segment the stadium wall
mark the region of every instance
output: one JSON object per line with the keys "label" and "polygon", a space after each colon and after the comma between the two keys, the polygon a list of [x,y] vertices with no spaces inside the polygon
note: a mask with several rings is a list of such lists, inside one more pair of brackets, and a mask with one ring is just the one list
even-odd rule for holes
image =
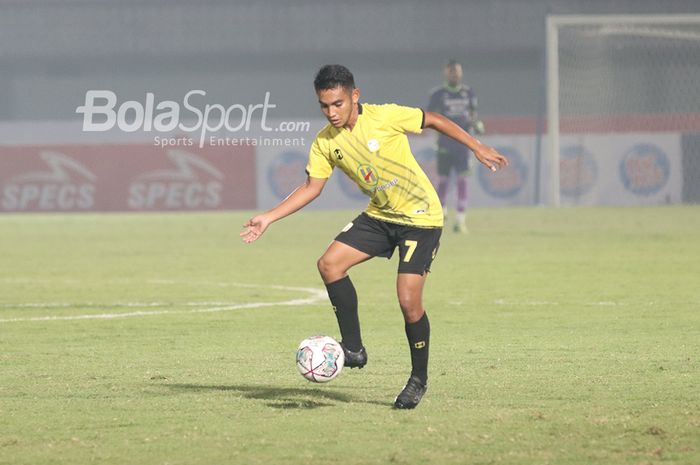
{"label": "stadium wall", "polygon": [[[194,139],[190,145],[182,134],[171,134],[165,139],[177,144],[169,146],[156,145],[156,135],[115,131],[97,135],[82,132],[79,122],[12,123],[0,125],[0,198],[0,212],[67,211],[168,211],[258,209],[270,208],[285,197],[304,180],[307,152],[316,130],[324,125],[324,120],[310,120],[310,131],[285,134],[285,138],[269,138],[267,134],[251,133],[249,145],[198,145]],[[561,179],[561,196],[563,205],[654,205],[696,201],[699,195],[694,175],[697,171],[697,136],[670,131],[663,132],[638,131],[614,133],[574,133],[562,136]],[[520,124],[510,124],[511,130],[481,138],[510,158],[511,166],[494,174],[473,162],[470,182],[470,205],[477,207],[533,205],[546,198],[548,168],[545,157],[538,156],[539,137],[526,129],[534,123],[523,119]],[[345,208],[363,209],[368,201],[345,176],[333,174],[322,196],[308,207],[318,209]],[[421,135],[409,136],[414,153],[430,178],[436,180],[435,138],[430,130]],[[503,121],[487,121],[487,127],[499,128]],[[263,145],[266,139],[282,141],[274,146]],[[224,140],[219,134],[213,140]]]}
{"label": "stadium wall", "polygon": [[[563,205],[654,205],[679,203],[683,201],[683,167],[682,134],[675,132],[633,132],[627,133],[570,134],[562,137],[561,150],[561,193]],[[539,199],[547,199],[547,183],[539,181],[548,178],[549,167],[546,158],[538,155],[538,138],[536,134],[499,134],[480,137],[484,142],[495,147],[510,159],[510,167],[493,173],[473,160],[469,184],[469,203],[475,207],[491,207],[536,205]],[[257,195],[259,208],[269,208],[284,198],[296,186],[303,182],[307,154],[305,150],[291,149],[262,148],[257,151]],[[323,196],[315,201],[310,208],[363,208],[368,200],[343,174],[333,174]],[[429,130],[423,135],[409,136],[413,153],[433,182],[437,182],[437,170],[434,135]],[[319,121],[311,125],[320,128],[323,122]]]}

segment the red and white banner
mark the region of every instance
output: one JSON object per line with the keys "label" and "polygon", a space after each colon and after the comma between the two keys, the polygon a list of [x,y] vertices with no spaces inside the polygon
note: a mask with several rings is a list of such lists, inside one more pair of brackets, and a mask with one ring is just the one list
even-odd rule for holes
{"label": "red and white banner", "polygon": [[254,147],[161,147],[143,144],[103,144],[97,145],[53,145],[0,147],[0,212],[57,211],[170,211],[255,209],[256,203]]}
{"label": "red and white banner", "polygon": [[[170,211],[265,209],[274,206],[304,181],[309,146],[315,132],[325,124],[325,120],[315,119],[310,122],[311,131],[283,134],[304,142],[293,146],[257,144],[209,146],[186,145],[160,146],[150,134],[113,131],[106,133],[85,133],[77,122],[7,123],[0,127],[0,172],[0,212],[49,211]],[[681,132],[643,132],[562,134],[560,160],[561,202],[565,205],[655,205],[681,202],[683,182]],[[538,159],[537,146],[546,147],[546,138],[538,142],[534,134],[502,133],[483,136],[484,142],[495,147],[510,159],[510,167],[493,173],[472,160],[472,174],[469,178],[469,205],[476,207],[527,205],[547,202],[550,197],[550,159],[543,155]],[[330,179],[322,196],[307,208],[365,208],[368,200],[343,173],[335,173]],[[430,178],[437,182],[434,132],[426,131],[421,135],[410,135],[410,143],[414,154]],[[268,133],[245,133],[254,142]],[[455,188],[448,191],[448,204],[454,205]]]}

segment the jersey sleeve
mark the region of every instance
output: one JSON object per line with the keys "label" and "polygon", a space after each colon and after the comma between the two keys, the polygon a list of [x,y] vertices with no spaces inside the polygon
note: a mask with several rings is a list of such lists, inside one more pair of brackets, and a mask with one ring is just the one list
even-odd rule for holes
{"label": "jersey sleeve", "polygon": [[399,132],[410,132],[420,134],[423,129],[425,115],[422,109],[418,108],[403,106],[395,104],[384,105],[385,117],[388,124]]}
{"label": "jersey sleeve", "polygon": [[328,155],[328,150],[324,151],[322,147],[322,142],[318,136],[312,144],[310,149],[308,162],[306,168],[306,172],[308,176],[316,178],[325,179],[330,177],[332,173],[333,167]]}

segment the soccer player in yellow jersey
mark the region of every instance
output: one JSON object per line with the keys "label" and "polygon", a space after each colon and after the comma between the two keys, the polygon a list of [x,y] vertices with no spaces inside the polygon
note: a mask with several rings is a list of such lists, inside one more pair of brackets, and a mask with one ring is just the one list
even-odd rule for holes
{"label": "soccer player in yellow jersey", "polygon": [[413,369],[407,383],[394,401],[394,408],[411,409],[419,403],[427,388],[427,373],[430,325],[422,301],[423,287],[432,262],[437,252],[443,224],[443,213],[437,193],[411,153],[406,132],[419,133],[425,128],[432,128],[470,148],[478,160],[494,171],[508,164],[507,159],[492,148],[481,143],[447,118],[439,114],[393,104],[375,105],[359,103],[360,92],[350,71],[342,65],[326,65],[317,72],[314,84],[321,110],[329,122],[318,134],[310,149],[306,181],[273,209],[249,219],[241,236],[246,243],[252,243],[262,235],[270,224],[299,210],[320,195],[334,168],[341,169],[370,199],[367,209],[345,227],[337,236],[318,261],[318,269],[325,284],[339,325],[346,366],[362,368],[367,362],[367,353],[361,339],[357,294],[348,274],[349,268],[376,256],[390,258],[397,247],[399,252],[397,284],[398,301],[403,314]]}

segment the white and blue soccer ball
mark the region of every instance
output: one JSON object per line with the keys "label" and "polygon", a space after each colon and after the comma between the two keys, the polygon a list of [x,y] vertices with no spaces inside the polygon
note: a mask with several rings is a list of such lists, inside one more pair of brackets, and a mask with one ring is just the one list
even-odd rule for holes
{"label": "white and blue soccer ball", "polygon": [[325,383],[330,381],[340,374],[344,365],[344,354],[343,349],[339,343],[333,338],[328,336],[312,336],[302,341],[299,346],[296,355],[296,365],[298,370],[306,380],[318,383]]}

